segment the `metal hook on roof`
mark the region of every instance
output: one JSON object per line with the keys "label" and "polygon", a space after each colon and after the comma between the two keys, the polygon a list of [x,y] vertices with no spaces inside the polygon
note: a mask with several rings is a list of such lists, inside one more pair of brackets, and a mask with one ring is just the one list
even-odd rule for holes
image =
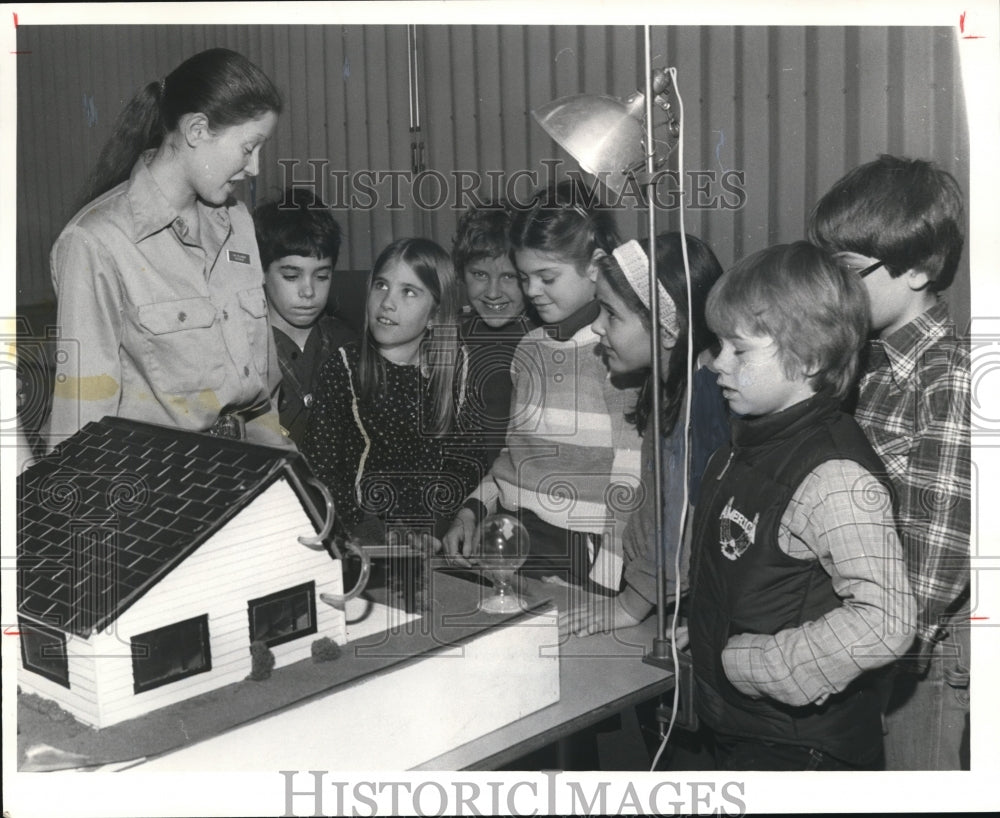
{"label": "metal hook on roof", "polygon": [[346,549],[361,558],[361,571],[354,587],[348,592],[344,594],[333,594],[324,592],[319,595],[322,601],[336,608],[343,608],[349,600],[357,596],[363,592],[367,584],[371,570],[371,562],[368,553],[355,542],[347,539],[344,544]]}
{"label": "metal hook on roof", "polygon": [[[324,542],[331,532],[335,518],[335,511],[332,497],[325,484],[314,477],[310,477],[306,480],[319,491],[325,501],[326,511],[324,525],[319,534],[311,537],[299,536],[297,542],[314,550],[325,550]],[[337,558],[343,558],[334,542],[332,546]]]}
{"label": "metal hook on roof", "polygon": [[[344,594],[320,593],[320,600],[334,607],[341,608],[351,599],[361,594],[366,587],[371,571],[371,562],[368,553],[352,540],[348,539],[342,540],[337,536],[330,538],[330,546],[337,560],[344,561],[344,554],[340,548],[341,543],[345,550],[361,558],[361,570],[357,581],[352,589]],[[307,480],[320,491],[325,503],[326,511],[323,529],[314,537],[298,536],[299,543],[315,550],[325,550],[324,543],[331,533],[335,519],[335,511],[332,497],[327,487],[315,477],[311,477]]]}

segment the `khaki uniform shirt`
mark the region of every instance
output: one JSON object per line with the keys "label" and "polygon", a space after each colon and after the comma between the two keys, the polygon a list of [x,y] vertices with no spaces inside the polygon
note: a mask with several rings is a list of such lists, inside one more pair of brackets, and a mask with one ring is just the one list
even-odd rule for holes
{"label": "khaki uniform shirt", "polygon": [[192,240],[187,227],[168,202],[147,168],[148,154],[137,162],[129,179],[95,200],[74,216],[58,238],[51,253],[51,269],[58,302],[59,343],[48,442],[49,449],[89,422],[110,414],[197,431],[207,430],[223,412],[252,412],[246,428],[248,441],[284,446],[273,397],[281,376],[269,327],[262,271],[251,218],[242,202],[218,208],[198,202],[199,242]]}

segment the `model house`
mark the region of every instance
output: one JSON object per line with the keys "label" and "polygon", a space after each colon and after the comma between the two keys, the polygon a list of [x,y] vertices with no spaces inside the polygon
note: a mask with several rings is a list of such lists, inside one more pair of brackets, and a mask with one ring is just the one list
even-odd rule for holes
{"label": "model house", "polygon": [[18,481],[18,615],[21,649],[18,682],[22,690],[53,700],[84,723],[102,728],[248,677],[251,669],[251,642],[264,642],[273,653],[278,667],[309,657],[312,641],[324,635],[343,645],[346,640],[344,613],[320,601],[319,594],[342,592],[340,562],[299,542],[299,537],[314,537],[324,526],[326,505],[315,491],[307,462],[295,451],[255,445],[114,418],[88,425],[22,474]]}

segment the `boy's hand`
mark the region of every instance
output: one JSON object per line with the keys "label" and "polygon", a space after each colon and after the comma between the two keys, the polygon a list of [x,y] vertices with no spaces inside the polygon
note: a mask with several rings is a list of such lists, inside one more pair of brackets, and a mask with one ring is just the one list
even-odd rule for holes
{"label": "boy's hand", "polygon": [[442,542],[432,535],[427,533],[421,534],[421,550],[427,555],[435,554],[442,550]]}
{"label": "boy's hand", "polygon": [[558,622],[560,633],[578,636],[586,636],[634,626],[642,621],[626,610],[619,598],[595,597],[560,613]]}
{"label": "boy's hand", "polygon": [[385,533],[382,542],[391,549],[402,551],[412,551],[427,557],[441,549],[441,542],[430,534],[426,532],[419,532],[393,529]]}
{"label": "boy's hand", "polygon": [[674,641],[678,650],[683,650],[689,646],[690,642],[688,627],[687,625],[679,625],[676,630]]}
{"label": "boy's hand", "polygon": [[443,538],[442,544],[447,562],[462,567],[472,567],[472,561],[468,558],[473,547],[473,539],[476,523],[475,513],[471,510],[463,508],[458,513],[451,526]]}
{"label": "boy's hand", "polygon": [[563,632],[579,636],[583,636],[635,626],[644,620],[654,607],[629,585],[622,592],[613,598],[597,595],[585,596],[583,603],[575,605],[560,615],[560,627]]}

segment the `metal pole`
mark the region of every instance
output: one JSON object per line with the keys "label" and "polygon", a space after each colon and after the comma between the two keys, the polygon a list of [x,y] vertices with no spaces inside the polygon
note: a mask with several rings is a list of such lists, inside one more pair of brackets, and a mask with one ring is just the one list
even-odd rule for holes
{"label": "metal pole", "polygon": [[661,400],[659,292],[656,259],[656,214],[654,190],[655,184],[655,144],[653,140],[653,115],[654,93],[652,73],[651,28],[647,24],[644,29],[645,95],[645,118],[648,232],[649,238],[649,281],[651,324],[651,360],[652,422],[650,432],[653,437],[653,498],[655,510],[654,523],[654,543],[657,577],[657,629],[649,659],[669,659],[671,654],[667,631],[665,561],[663,549],[663,492],[661,436]]}

